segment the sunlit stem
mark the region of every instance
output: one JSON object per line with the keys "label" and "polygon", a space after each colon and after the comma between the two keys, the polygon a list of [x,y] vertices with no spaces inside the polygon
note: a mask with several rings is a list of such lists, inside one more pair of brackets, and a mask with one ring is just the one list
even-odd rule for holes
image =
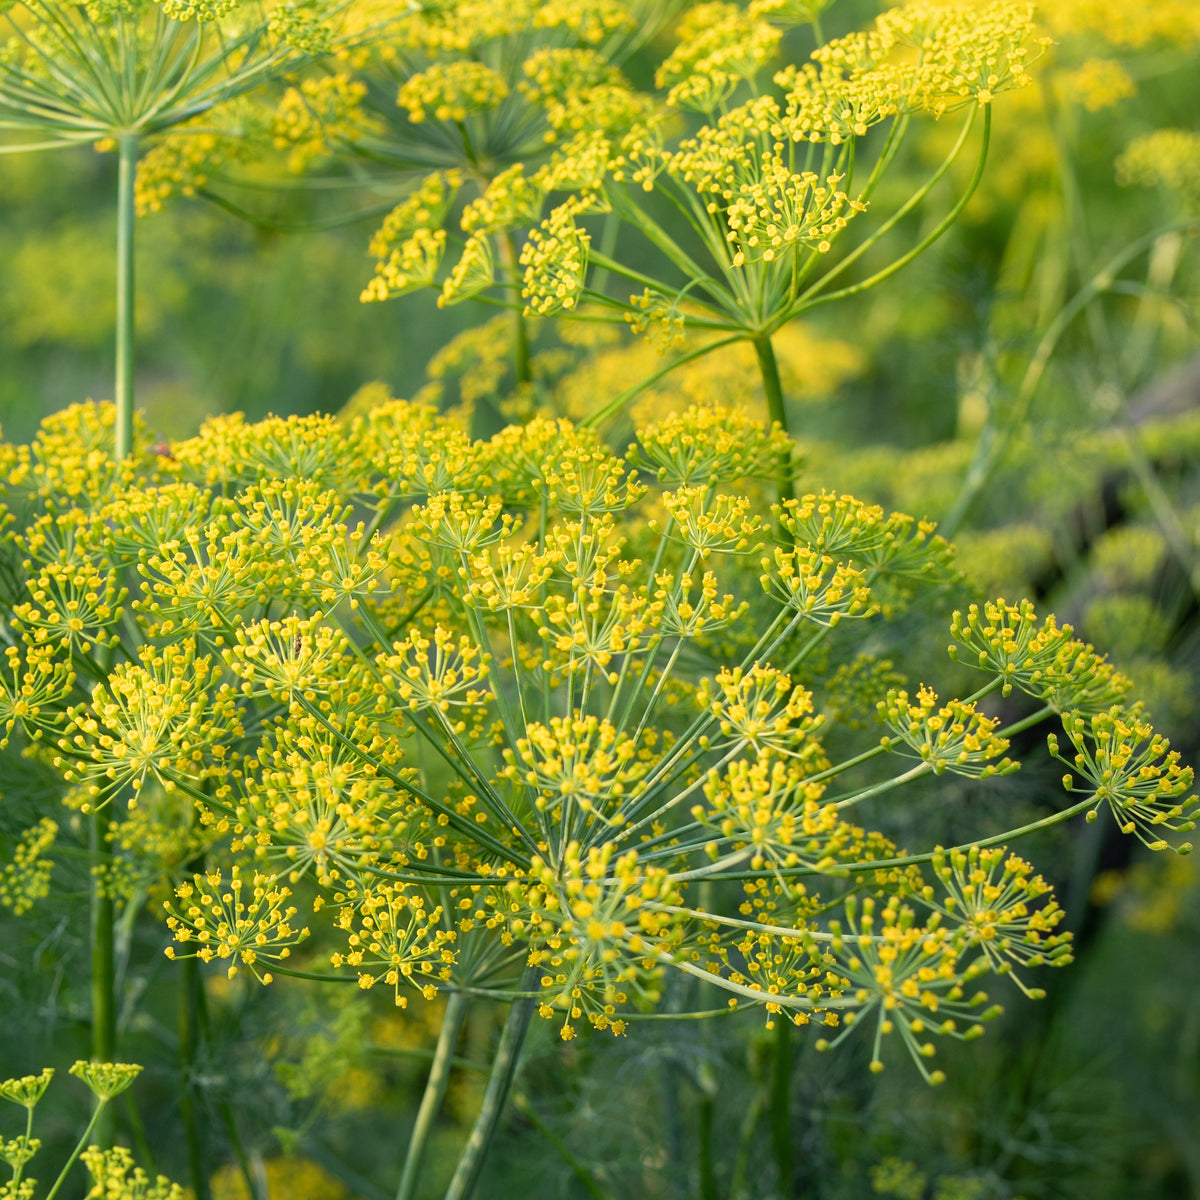
{"label": "sunlit stem", "polygon": [[412,1200],[418,1184],[421,1163],[429,1137],[444,1097],[456,1047],[468,1007],[468,998],[464,993],[456,992],[449,995],[443,1017],[442,1024],[431,1067],[410,1140],[395,1200]]}
{"label": "sunlit stem", "polygon": [[509,1089],[516,1072],[521,1051],[534,1008],[534,999],[514,1000],[503,1028],[479,1113],[443,1200],[469,1200],[475,1188],[485,1156],[503,1110]]}
{"label": "sunlit stem", "polygon": [[116,410],[115,457],[119,463],[130,455],[133,443],[135,316],[134,287],[135,283],[134,236],[135,215],[134,202],[134,186],[138,154],[137,134],[125,133],[119,139],[117,218],[116,343],[116,357],[114,398]]}

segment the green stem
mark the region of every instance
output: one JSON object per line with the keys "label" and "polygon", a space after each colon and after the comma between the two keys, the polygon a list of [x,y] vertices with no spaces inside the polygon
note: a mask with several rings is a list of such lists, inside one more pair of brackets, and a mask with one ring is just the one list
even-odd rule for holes
{"label": "green stem", "polygon": [[52,1188],[47,1194],[45,1200],[53,1200],[59,1191],[75,1163],[87,1145],[89,1138],[101,1117],[108,1109],[108,1101],[98,1099],[96,1107],[88,1124],[81,1136],[72,1153],[64,1165]]}
{"label": "green stem", "polygon": [[[531,382],[530,347],[527,323],[521,305],[513,305],[509,310],[511,346],[516,381],[518,385]],[[498,238],[501,263],[507,275],[516,285],[520,282],[517,270],[517,258],[511,233],[503,233]]]}
{"label": "green stem", "polygon": [[732,1200],[743,1200],[747,1193],[746,1180],[754,1134],[764,1106],[764,1092],[760,1086],[745,1114],[739,1132],[739,1141],[733,1168],[729,1195]]}
{"label": "green stem", "polygon": [[462,993],[452,993],[447,1000],[438,1041],[406,1155],[401,1178],[396,1194],[396,1200],[412,1200],[417,1187],[421,1162],[431,1130],[442,1103],[448,1082],[454,1054],[468,1007],[468,997]]}
{"label": "green stem", "polygon": [[483,1099],[475,1124],[464,1148],[444,1200],[469,1200],[475,1188],[486,1153],[497,1126],[519,1061],[520,1053],[533,1012],[534,999],[521,999],[513,1002],[502,1031]]}
{"label": "green stem", "polygon": [[138,154],[137,134],[125,133],[119,139],[117,215],[116,347],[116,362],[114,399],[116,408],[115,457],[119,463],[131,454],[133,437],[134,373],[134,225],[135,221],[134,186]]}
{"label": "green stem", "polygon": [[[106,868],[111,865],[110,826],[109,811],[107,807],[91,813],[89,854],[92,870],[89,932],[91,945],[91,1003],[92,1011],[91,1058],[99,1062],[114,1062],[116,1040],[115,960],[114,951],[114,903],[107,890],[111,883]],[[114,1133],[112,1112],[108,1110],[96,1136],[102,1148],[111,1148]]]}
{"label": "green stem", "polygon": [[744,340],[744,335],[739,333],[701,346],[674,359],[638,383],[621,393],[598,410],[578,423],[584,428],[595,428],[623,409],[632,399],[678,367],[733,343]]}
{"label": "green stem", "polygon": [[[777,362],[769,333],[760,333],[753,340],[759,366],[770,422],[779,425],[785,433],[789,432],[784,399]],[[777,467],[777,498],[780,505],[794,496],[793,484],[790,467],[790,449],[782,452]]]}
{"label": "green stem", "polygon": [[185,1132],[185,1138],[193,1191],[197,1200],[210,1200],[211,1195],[206,1167],[202,1134],[196,1108],[195,1068],[199,1037],[199,992],[203,986],[199,962],[195,957],[182,959],[178,1007],[179,1062],[181,1078],[180,1106]]}
{"label": "green stem", "polygon": [[793,1170],[793,1157],[791,1133],[791,1081],[793,1057],[791,1038],[792,1023],[783,1012],[775,1015],[776,1036],[773,1055],[770,1091],[770,1136],[777,1169],[780,1195],[790,1195]]}

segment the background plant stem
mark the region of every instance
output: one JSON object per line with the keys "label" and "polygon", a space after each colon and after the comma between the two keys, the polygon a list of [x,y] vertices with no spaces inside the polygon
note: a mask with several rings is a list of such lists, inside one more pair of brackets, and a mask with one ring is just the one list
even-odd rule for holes
{"label": "background plant stem", "polygon": [[[531,382],[530,351],[527,325],[520,304],[515,304],[510,310],[511,349],[516,382],[518,385]],[[505,233],[499,236],[499,249],[501,262],[506,274],[515,285],[520,283],[516,251],[511,234]]]}
{"label": "background plant stem", "polygon": [[178,1002],[179,1061],[181,1078],[180,1107],[184,1125],[192,1187],[197,1200],[209,1200],[210,1194],[204,1144],[196,1103],[195,1068],[200,1039],[200,992],[203,986],[198,960],[193,957],[183,959],[180,964],[181,974]]}
{"label": "background plant stem", "polygon": [[468,997],[461,992],[450,993],[444,1013],[441,1028],[430,1071],[410,1139],[395,1200],[411,1200],[418,1186],[420,1165],[429,1136],[443,1100],[456,1047],[468,1007]]}
{"label": "background plant stem", "polygon": [[500,1117],[518,1064],[520,1053],[533,1011],[533,999],[518,999],[513,1002],[502,1031],[478,1116],[445,1196],[445,1200],[470,1200],[489,1145]]}

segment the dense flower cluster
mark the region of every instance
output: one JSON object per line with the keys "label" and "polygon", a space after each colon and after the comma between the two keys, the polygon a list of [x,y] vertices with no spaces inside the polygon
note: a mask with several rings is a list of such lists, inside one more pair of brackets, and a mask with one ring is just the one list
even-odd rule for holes
{"label": "dense flower cluster", "polygon": [[[183,798],[167,917],[176,953],[245,968],[264,981],[312,961],[308,930],[341,942],[326,967],[366,988],[383,982],[397,999],[467,986],[507,994],[522,963],[565,1038],[583,1022],[616,1032],[656,1002],[664,971],[681,970],[729,991],[732,1001],[838,1028],[830,1044],[870,1017],[878,1041],[893,1031],[923,1064],[933,1034],[970,1038],[993,1008],[973,985],[986,973],[1065,962],[1070,950],[1047,886],[1008,852],[967,846],[936,852],[931,876],[885,836],[846,821],[845,809],[942,770],[982,779],[1012,770],[1003,729],[975,705],[992,688],[1020,687],[1061,712],[1090,793],[1063,815],[1108,802],[1122,827],[1164,847],[1161,831],[1190,828],[1189,775],[1144,723],[1107,706],[1126,683],[1067,630],[1001,601],[954,620],[953,632],[991,682],[968,701],[891,689],[878,703],[888,734],[849,759],[830,751],[863,726],[815,698],[823,685],[814,654],[841,656],[854,675],[859,628],[900,592],[948,578],[948,549],[929,526],[834,493],[808,494],[763,513],[751,475],[775,469],[778,437],[737,412],[700,409],[645,425],[623,459],[571,422],[541,418],[478,442],[432,410],[390,399],[339,422],[329,418],[214,419],[166,458],[147,451],[97,489],[84,446],[105,447],[106,410],[82,407],[48,423],[29,453],[11,456],[5,502],[26,524],[9,528],[5,550],[37,596],[23,612],[8,672],[19,685],[51,647],[62,656],[54,691],[10,715],[12,726],[45,743],[86,807],[107,806],[114,820],[112,888],[145,861],[116,869],[147,823],[171,819],[163,797]],[[737,918],[699,903],[697,882],[737,877],[745,899]],[[53,831],[31,830],[20,895],[35,898]],[[886,750],[917,758],[916,766],[875,783],[854,773]],[[71,513],[51,537],[48,515]]]}

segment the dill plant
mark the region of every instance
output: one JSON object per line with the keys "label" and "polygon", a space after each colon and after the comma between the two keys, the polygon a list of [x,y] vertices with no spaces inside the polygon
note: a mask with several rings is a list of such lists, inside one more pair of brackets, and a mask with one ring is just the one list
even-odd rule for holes
{"label": "dill plant", "polygon": [[[928,524],[826,492],[767,506],[756,478],[772,475],[789,442],[739,411],[693,409],[643,426],[622,458],[586,428],[543,417],[480,441],[431,408],[391,400],[349,418],[214,419],[164,458],[143,435],[130,459],[113,459],[113,408],[80,405],[48,420],[32,446],[5,448],[8,661],[1,712],[7,732],[56,765],[77,811],[108,813],[113,860],[105,882],[132,920],[157,921],[170,958],[268,982],[291,975],[387,993],[400,1007],[446,992],[445,1024],[401,1172],[400,1197],[412,1196],[466,1008],[479,999],[510,1005],[476,1121],[446,1195],[472,1191],[534,1017],[550,1021],[566,1041],[587,1030],[623,1035],[658,1006],[665,976],[678,971],[775,1024],[816,1025],[821,1049],[864,1035],[875,1072],[895,1040],[932,1084],[938,1039],[973,1040],[1000,1009],[985,980],[998,974],[1037,997],[1036,970],[1068,963],[1072,946],[1048,883],[1006,844],[1076,815],[1103,816],[1156,850],[1192,826],[1191,774],[1129,699],[1130,682],[1051,617],[999,600],[953,615],[953,654],[980,673],[980,688],[963,699],[891,687],[871,697],[884,735],[865,735],[832,699],[820,650],[859,645],[866,627],[951,576],[949,549]],[[855,809],[939,775],[982,781],[1014,772],[1009,737],[1058,716],[1068,801],[1056,812],[1016,829],[983,829],[967,844],[910,851],[853,820]],[[10,870],[4,899],[45,894],[52,851],[44,824],[30,831],[39,848]],[[980,704],[1015,689],[1035,699],[1034,711],[1006,728]],[[194,1186],[204,1190],[205,1164],[193,1156]],[[741,896],[733,906],[714,900],[716,886]]]}

